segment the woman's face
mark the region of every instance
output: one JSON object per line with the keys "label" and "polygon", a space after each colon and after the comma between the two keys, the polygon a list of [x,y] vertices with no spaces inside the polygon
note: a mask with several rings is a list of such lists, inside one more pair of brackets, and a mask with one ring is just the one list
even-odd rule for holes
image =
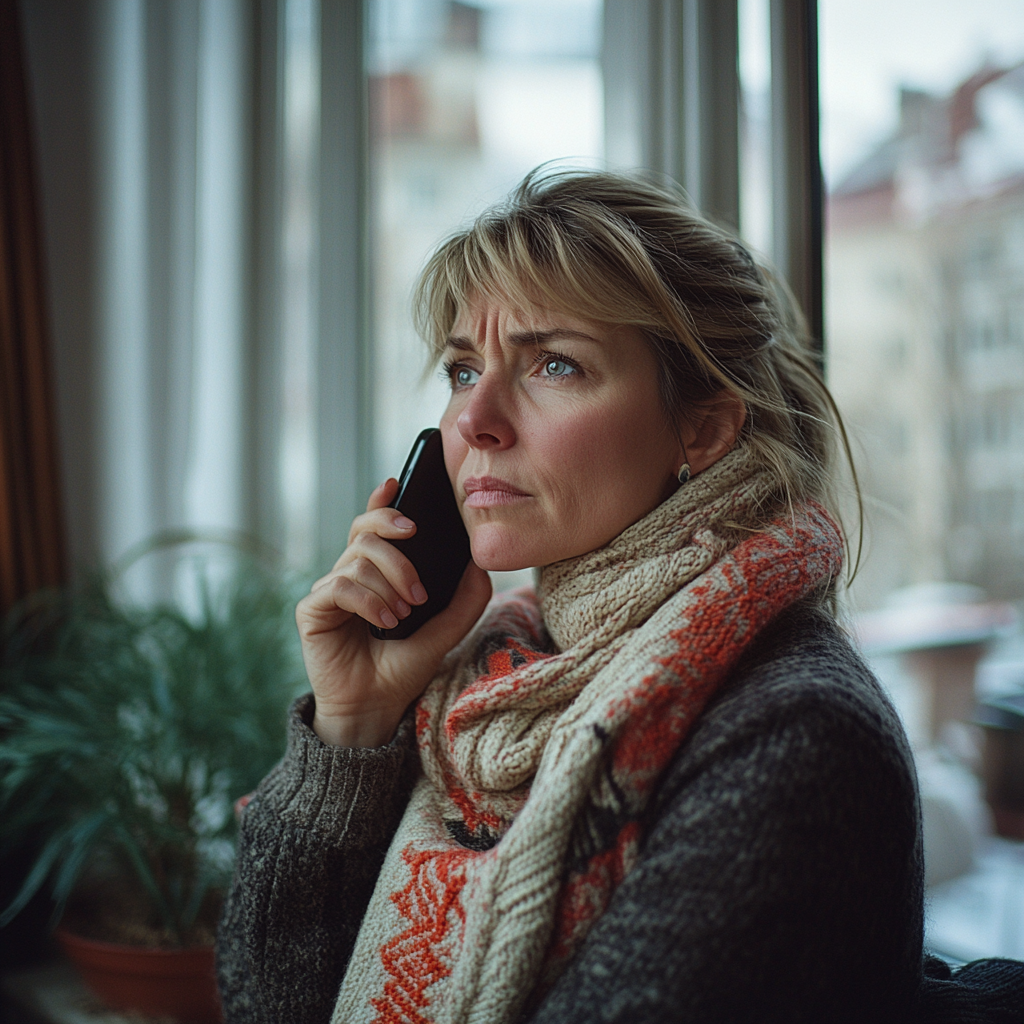
{"label": "woman's face", "polygon": [[637,329],[607,326],[539,309],[522,310],[484,297],[465,307],[454,324],[444,357],[453,392],[441,423],[446,465],[472,542],[473,559],[484,569],[507,570],[548,564],[601,547],[660,503],[676,488],[675,475],[684,459],[683,450],[663,410],[658,391],[656,360]]}

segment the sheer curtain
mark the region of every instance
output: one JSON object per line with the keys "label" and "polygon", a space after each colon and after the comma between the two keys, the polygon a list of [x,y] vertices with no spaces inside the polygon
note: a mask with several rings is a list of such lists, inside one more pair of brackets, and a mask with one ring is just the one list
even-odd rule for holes
{"label": "sheer curtain", "polygon": [[61,438],[61,471],[67,486],[71,553],[75,564],[108,563],[156,532],[183,527],[255,533],[304,567],[322,564],[343,541],[352,517],[365,500],[369,444],[366,437],[363,196],[365,147],[362,59],[362,2],[353,0],[108,0],[21,0],[40,142]]}
{"label": "sheer curtain", "polygon": [[71,549],[75,563],[108,562],[158,530],[186,526],[242,530],[253,526],[245,451],[251,370],[254,221],[252,191],[259,151],[251,144],[256,70],[252,58],[260,10],[244,0],[90,0],[74,5],[48,0],[22,3],[39,137],[61,430],[62,471],[67,487]]}
{"label": "sheer curtain", "polygon": [[243,506],[242,415],[244,398],[243,341],[247,328],[247,168],[248,118],[247,5],[232,0],[149,5],[134,0],[113,0],[102,7],[98,35],[100,121],[98,258],[102,284],[98,295],[98,442],[102,456],[99,477],[99,548],[107,560],[158,529],[187,525],[239,530],[248,524]]}

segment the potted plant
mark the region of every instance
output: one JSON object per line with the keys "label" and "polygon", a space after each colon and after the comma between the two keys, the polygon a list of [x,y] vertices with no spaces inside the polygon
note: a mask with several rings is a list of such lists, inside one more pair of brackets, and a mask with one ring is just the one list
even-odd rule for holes
{"label": "potted plant", "polygon": [[[232,872],[235,831],[234,801],[253,789],[283,751],[286,706],[300,688],[303,675],[293,617],[294,593],[281,577],[240,553],[229,564],[178,560],[171,576],[186,581],[187,600],[144,606],[116,597],[124,566],[69,593],[39,595],[7,624],[0,670],[0,849],[34,840],[38,854],[18,894],[0,917],[0,926],[10,921],[42,886],[50,888],[60,940],[95,990],[116,1008],[166,1014],[193,1021],[217,1019],[212,946],[221,901]],[[200,982],[186,981],[186,1002],[159,1006],[138,990],[139,971],[161,977],[199,972]],[[121,947],[148,951],[149,967],[134,967],[134,981],[112,982],[109,967]],[[191,536],[177,536],[171,546],[180,551]],[[167,551],[167,537],[146,547]]]}

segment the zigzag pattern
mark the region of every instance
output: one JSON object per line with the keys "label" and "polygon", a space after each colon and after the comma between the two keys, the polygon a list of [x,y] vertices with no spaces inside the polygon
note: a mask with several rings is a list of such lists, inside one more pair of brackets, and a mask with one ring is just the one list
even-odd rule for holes
{"label": "zigzag pattern", "polygon": [[[508,1024],[558,976],[637,859],[641,815],[673,753],[752,640],[787,606],[830,582],[840,568],[842,548],[839,532],[823,509],[810,503],[758,533],[737,534],[733,525],[762,506],[766,484],[735,452],[617,539],[609,548],[556,568],[557,586],[537,599],[531,592],[499,601],[420,701],[416,723],[424,776],[417,785],[366,917],[336,1010],[335,1024]],[[565,650],[550,649],[545,624]],[[459,835],[474,837],[473,850],[458,844]],[[502,837],[489,849],[488,836]]]}

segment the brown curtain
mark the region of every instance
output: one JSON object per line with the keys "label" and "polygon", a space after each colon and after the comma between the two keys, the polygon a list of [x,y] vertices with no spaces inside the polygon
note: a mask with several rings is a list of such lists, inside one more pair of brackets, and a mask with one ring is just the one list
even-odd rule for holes
{"label": "brown curtain", "polygon": [[17,0],[0,0],[0,615],[33,590],[64,583],[66,567],[64,531],[59,490],[56,428],[43,289],[43,264],[36,169],[29,111],[26,70]]}

